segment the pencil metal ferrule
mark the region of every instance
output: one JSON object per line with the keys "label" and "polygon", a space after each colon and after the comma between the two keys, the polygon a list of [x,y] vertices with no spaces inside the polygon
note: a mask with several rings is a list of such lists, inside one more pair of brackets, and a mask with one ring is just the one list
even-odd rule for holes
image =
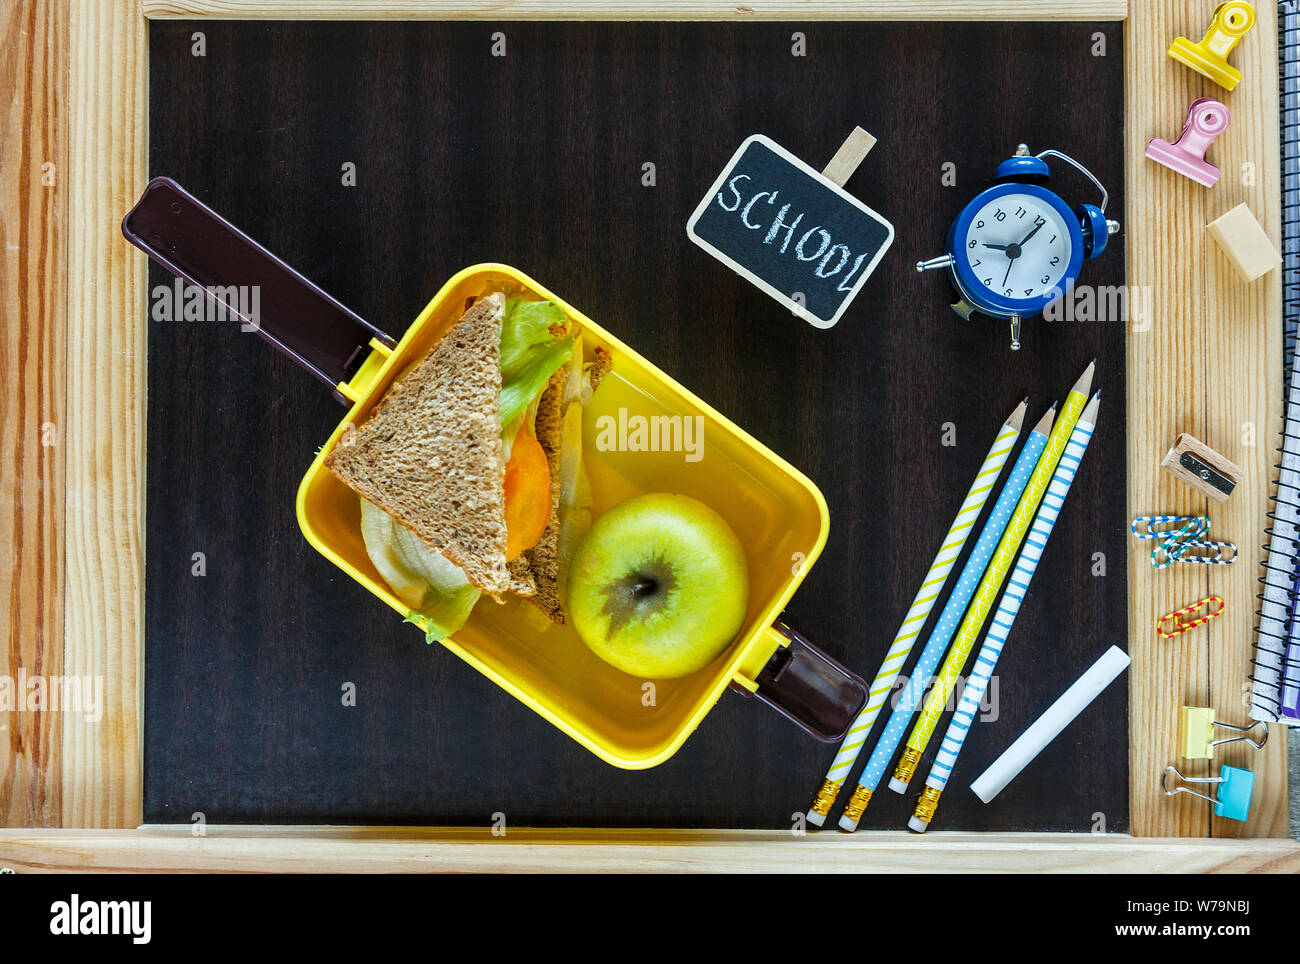
{"label": "pencil metal ferrule", "polygon": [[913,748],[907,747],[900,759],[895,772],[895,779],[903,783],[909,783],[916,770],[922,754]]}
{"label": "pencil metal ferrule", "polygon": [[820,788],[811,807],[813,811],[823,816],[827,816],[844,782],[827,779]]}
{"label": "pencil metal ferrule", "polygon": [[873,791],[858,783],[843,813],[843,817],[856,823],[861,817],[872,796]]}
{"label": "pencil metal ferrule", "polygon": [[914,811],[914,816],[919,820],[929,823],[933,818],[942,791],[927,785],[919,798]]}

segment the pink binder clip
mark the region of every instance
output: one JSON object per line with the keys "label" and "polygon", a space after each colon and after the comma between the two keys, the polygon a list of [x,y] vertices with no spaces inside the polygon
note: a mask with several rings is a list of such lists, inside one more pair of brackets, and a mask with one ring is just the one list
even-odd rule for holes
{"label": "pink binder clip", "polygon": [[1197,98],[1190,106],[1187,121],[1177,141],[1172,144],[1160,138],[1153,138],[1147,145],[1145,156],[1207,187],[1213,186],[1221,176],[1220,169],[1206,161],[1204,155],[1217,136],[1227,128],[1230,122],[1230,113],[1224,104],[1211,98]]}

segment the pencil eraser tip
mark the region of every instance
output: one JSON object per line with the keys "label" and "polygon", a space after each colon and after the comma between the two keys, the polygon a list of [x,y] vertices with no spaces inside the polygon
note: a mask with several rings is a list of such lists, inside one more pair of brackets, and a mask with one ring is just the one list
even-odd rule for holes
{"label": "pencil eraser tip", "polygon": [[890,780],[889,787],[894,793],[903,794],[907,791],[908,784],[895,777]]}
{"label": "pencil eraser tip", "polygon": [[810,809],[806,814],[806,818],[807,822],[815,826],[820,827],[824,825],[825,817],[821,814]]}
{"label": "pencil eraser tip", "polygon": [[923,820],[913,815],[908,822],[908,829],[916,833],[923,833],[927,830],[929,821]]}
{"label": "pencil eraser tip", "polygon": [[838,823],[841,830],[852,832],[856,831],[858,826],[858,822],[845,816],[841,816]]}

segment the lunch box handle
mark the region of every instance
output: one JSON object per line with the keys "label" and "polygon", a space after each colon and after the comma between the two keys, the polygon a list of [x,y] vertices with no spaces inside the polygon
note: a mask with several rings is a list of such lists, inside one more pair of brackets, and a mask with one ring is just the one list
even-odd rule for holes
{"label": "lunch box handle", "polygon": [[[386,357],[397,344],[392,338],[360,317],[192,195],[169,177],[154,177],[122,223],[123,236],[163,268],[202,291],[205,298],[220,310],[216,317],[239,322],[242,330],[255,332],[331,388],[337,400],[349,406],[357,400],[349,385],[374,349]],[[172,309],[180,313],[175,298]]]}
{"label": "lunch box handle", "polygon": [[797,631],[778,621],[765,629],[765,639],[775,646],[762,669],[751,677],[742,671],[736,674],[731,686],[745,696],[758,698],[822,742],[839,742],[867,702],[868,686],[863,679],[823,652]]}

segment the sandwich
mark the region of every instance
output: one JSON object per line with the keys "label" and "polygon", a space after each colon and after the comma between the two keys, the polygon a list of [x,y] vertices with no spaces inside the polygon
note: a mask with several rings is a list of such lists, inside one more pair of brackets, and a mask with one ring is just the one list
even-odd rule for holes
{"label": "sandwich", "polygon": [[512,594],[525,599],[539,611],[538,625],[563,624],[567,566],[591,521],[591,497],[582,458],[582,410],[611,364],[608,353],[598,346],[586,363],[581,333],[555,302],[529,300],[493,291],[471,300],[460,319],[425,356],[399,377],[361,425],[344,436],[325,460],[325,467],[360,496],[361,532],[372,563],[432,642],[460,630],[483,594],[501,603]]}

